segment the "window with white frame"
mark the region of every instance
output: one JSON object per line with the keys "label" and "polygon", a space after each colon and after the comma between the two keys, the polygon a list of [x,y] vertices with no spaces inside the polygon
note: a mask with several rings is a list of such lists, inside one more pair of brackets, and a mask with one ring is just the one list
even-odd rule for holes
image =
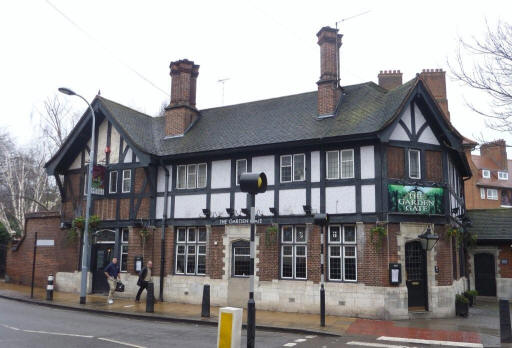
{"label": "window with white frame", "polygon": [[357,281],[357,261],[356,238],[356,231],[354,225],[330,225],[328,231],[328,272],[329,280],[334,281],[342,281],[353,282]]}
{"label": "window with white frame", "polygon": [[129,230],[128,228],[125,228],[121,229],[121,243],[120,264],[120,271],[123,272],[127,272],[128,270],[128,250],[129,234]]}
{"label": "window with white frame", "polygon": [[501,180],[508,180],[508,172],[504,172],[500,171],[499,173],[498,171],[498,179]]}
{"label": "window with white frame", "polygon": [[498,193],[497,189],[489,189],[488,187],[487,192],[487,199],[492,200],[498,200]]}
{"label": "window with white frame", "polygon": [[250,269],[250,245],[248,241],[237,241],[232,244],[233,256],[232,277],[248,277]]}
{"label": "window with white frame", "polygon": [[199,275],[204,275],[206,268],[206,247],[207,233],[205,227],[180,227],[177,228],[176,245],[176,253],[175,272],[176,274]]}
{"label": "window with white frame", "polygon": [[412,149],[408,151],[409,157],[409,177],[412,179],[420,179],[421,177],[420,155],[420,151],[418,150],[412,150]]}
{"label": "window with white frame", "polygon": [[281,182],[304,181],[305,179],[305,154],[295,154],[293,155],[284,155],[280,157],[281,178]]}
{"label": "window with white frame", "polygon": [[482,177],[485,178],[490,178],[490,170],[483,169],[482,172]]}
{"label": "window with white frame", "polygon": [[197,164],[181,165],[177,166],[177,182],[176,187],[179,189],[186,189],[205,188],[207,185],[207,167],[206,163]]}
{"label": "window with white frame", "polygon": [[247,172],[247,160],[245,159],[240,159],[236,160],[236,185],[239,185],[239,181],[241,174],[243,174]]}
{"label": "window with white frame", "polygon": [[307,245],[306,226],[295,226],[289,225],[287,226],[282,226],[281,231],[281,277],[285,279],[307,279]]}
{"label": "window with white frame", "polygon": [[326,151],[326,175],[327,179],[339,179],[354,178],[354,149],[346,149],[339,151]]}
{"label": "window with white frame", "polygon": [[484,188],[480,188],[480,195],[481,199],[485,199],[486,195],[485,190]]}
{"label": "window with white frame", "polygon": [[123,170],[122,175],[122,193],[126,193],[131,191],[131,170],[129,169],[125,170]]}
{"label": "window with white frame", "polygon": [[118,173],[117,171],[110,171],[109,178],[109,193],[116,193],[117,191]]}

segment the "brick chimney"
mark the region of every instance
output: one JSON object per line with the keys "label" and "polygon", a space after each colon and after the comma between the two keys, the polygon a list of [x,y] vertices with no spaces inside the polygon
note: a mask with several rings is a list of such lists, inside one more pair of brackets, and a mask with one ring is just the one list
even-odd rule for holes
{"label": "brick chimney", "polygon": [[378,82],[379,86],[384,88],[388,90],[390,90],[402,85],[402,78],[403,74],[398,70],[385,70],[380,72],[378,75]]}
{"label": "brick chimney", "polygon": [[324,27],[317,33],[318,41],[318,45],[320,46],[321,60],[321,73],[319,81],[317,82],[318,88],[318,115],[321,116],[333,115],[339,100],[341,94],[341,90],[338,79],[339,73],[338,69],[339,65],[339,49],[341,46],[341,41],[342,35],[338,33],[338,29],[328,27]]}
{"label": "brick chimney", "polygon": [[441,69],[423,69],[420,76],[425,83],[429,89],[440,108],[443,112],[448,121],[450,119],[450,114],[448,109],[448,105],[446,87],[446,83],[445,72]]}
{"label": "brick chimney", "polygon": [[480,153],[482,158],[487,158],[493,161],[497,165],[499,169],[508,170],[507,159],[506,144],[505,140],[500,139],[492,142],[482,144],[480,148]]}
{"label": "brick chimney", "polygon": [[193,61],[184,59],[170,63],[170,74],[172,79],[171,88],[171,97],[170,104],[165,109],[165,127],[167,136],[175,136],[184,134],[185,130],[197,119],[199,113],[196,107],[196,87],[199,65],[195,65]]}

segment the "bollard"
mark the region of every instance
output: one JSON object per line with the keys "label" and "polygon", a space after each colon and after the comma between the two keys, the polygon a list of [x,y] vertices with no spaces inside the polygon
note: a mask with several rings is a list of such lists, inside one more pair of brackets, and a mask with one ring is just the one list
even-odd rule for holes
{"label": "bollard", "polygon": [[154,311],[154,285],[152,281],[148,282],[147,291],[146,308],[146,312],[149,313],[153,313]]}
{"label": "bollard", "polygon": [[243,312],[241,308],[228,307],[224,307],[219,310],[218,332],[217,343],[217,348],[240,348],[241,346],[242,313]]}
{"label": "bollard", "polygon": [[325,327],[325,291],[323,283],[321,286],[320,293],[320,307],[321,325],[323,327]]}
{"label": "bollard", "polygon": [[210,317],[210,285],[206,284],[205,284],[203,288],[203,292],[202,305],[201,317]]}
{"label": "bollard", "polygon": [[54,287],[53,282],[54,284],[54,278],[52,273],[50,273],[48,277],[48,282],[46,292],[46,300],[51,301],[53,301],[53,293]]}
{"label": "bollard", "polygon": [[512,341],[511,323],[510,318],[510,312],[509,301],[500,299],[499,302],[500,327],[500,333],[501,343],[511,343]]}

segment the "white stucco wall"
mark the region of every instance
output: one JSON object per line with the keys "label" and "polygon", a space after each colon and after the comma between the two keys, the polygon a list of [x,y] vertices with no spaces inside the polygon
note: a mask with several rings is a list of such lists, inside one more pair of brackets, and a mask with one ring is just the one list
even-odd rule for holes
{"label": "white stucco wall", "polygon": [[199,194],[197,195],[179,195],[175,196],[175,209],[174,214],[175,218],[197,218],[203,216],[202,209],[206,208],[206,194]]}
{"label": "white stucco wall", "polygon": [[[155,217],[157,219],[161,219],[163,215],[163,211],[164,207],[165,197],[158,197],[156,198]],[[167,217],[170,217],[170,214],[172,209],[171,202],[171,198],[169,195],[168,200],[167,213]]]}
{"label": "white stucco wall", "polygon": [[415,124],[416,132],[419,130],[426,121],[426,119],[423,114],[420,110],[416,104],[414,104],[415,120]]}
{"label": "white stucco wall", "polygon": [[274,185],[275,181],[274,174],[274,158],[273,154],[268,156],[257,156],[252,158],[252,172],[264,172],[267,177],[267,185]]}
{"label": "white stucco wall", "polygon": [[410,139],[406,132],[403,128],[399,123],[397,123],[390,137],[390,140],[406,141],[410,141]]}
{"label": "white stucco wall", "polygon": [[237,192],[235,194],[235,205],[234,209],[237,211],[239,211],[243,208],[247,208],[247,193]]}
{"label": "white stucco wall", "polygon": [[230,194],[228,193],[218,193],[216,194],[211,194],[210,210],[213,217],[214,216],[222,216],[227,217],[228,215],[225,209],[230,207]]}
{"label": "white stucco wall", "polygon": [[287,190],[279,190],[279,215],[303,215],[304,213],[303,207],[306,203],[306,189],[291,189]]}
{"label": "white stucco wall", "polygon": [[320,151],[312,151],[311,154],[311,182],[319,182],[320,180]]}
{"label": "white stucco wall", "polygon": [[375,164],[374,145],[364,146],[360,147],[361,169],[361,179],[371,179],[375,177]]}
{"label": "white stucco wall", "polygon": [[111,150],[109,162],[113,164],[119,162],[119,157],[120,139],[120,135],[116,128],[112,125],[111,132],[111,139],[110,148]]}
{"label": "white stucco wall", "polygon": [[311,191],[311,206],[314,213],[319,213],[320,211],[320,188],[312,188]]}
{"label": "white stucco wall", "polygon": [[355,186],[344,186],[340,187],[326,187],[326,213],[330,214],[351,213],[356,213],[356,197]]}
{"label": "white stucco wall", "polygon": [[264,193],[256,195],[255,204],[255,206],[256,212],[259,216],[260,214],[268,216],[272,215],[270,212],[269,208],[274,206],[274,192],[273,190],[269,190]]}
{"label": "white stucco wall", "polygon": [[212,161],[211,170],[211,186],[213,189],[220,188],[229,188],[231,185],[231,160],[221,160],[219,161]]}
{"label": "white stucco wall", "polygon": [[[157,180],[157,192],[164,192],[165,190],[165,172],[163,168],[162,167],[158,167]],[[168,189],[169,193],[172,189],[172,166],[170,165],[166,167],[169,172],[169,176]]]}
{"label": "white stucco wall", "polygon": [[411,108],[409,105],[404,111],[403,115],[402,115],[401,119],[407,127],[410,132],[412,132],[411,113]]}
{"label": "white stucco wall", "polygon": [[431,144],[435,145],[439,145],[439,142],[429,126],[427,126],[423,131],[418,140],[418,142]]}
{"label": "white stucco wall", "polygon": [[361,185],[361,209],[362,213],[370,213],[375,212],[375,185]]}
{"label": "white stucco wall", "polygon": [[81,167],[81,159],[82,153],[80,152],[75,159],[69,168],[70,169],[80,169]]}
{"label": "white stucco wall", "polygon": [[131,148],[128,148],[128,149],[124,158],[123,164],[124,163],[132,163],[132,153],[133,153]]}
{"label": "white stucco wall", "polygon": [[107,120],[104,120],[100,125],[98,130],[97,149],[98,152],[96,156],[98,165],[99,164],[105,164],[106,162],[106,155],[105,151],[107,144],[108,122]]}

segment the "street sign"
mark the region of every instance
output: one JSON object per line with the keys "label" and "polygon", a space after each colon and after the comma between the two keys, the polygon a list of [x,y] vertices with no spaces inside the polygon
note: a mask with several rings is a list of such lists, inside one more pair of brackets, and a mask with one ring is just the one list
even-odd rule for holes
{"label": "street sign", "polygon": [[41,240],[37,240],[36,246],[54,246],[54,240],[49,240],[39,239]]}

